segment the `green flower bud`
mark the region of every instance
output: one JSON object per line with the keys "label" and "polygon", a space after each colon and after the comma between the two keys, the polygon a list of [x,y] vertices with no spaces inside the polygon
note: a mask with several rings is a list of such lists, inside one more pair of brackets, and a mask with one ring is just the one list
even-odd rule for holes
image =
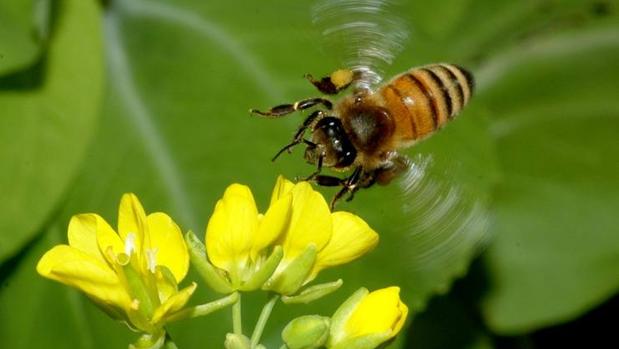
{"label": "green flower bud", "polygon": [[159,349],[163,347],[165,343],[165,331],[161,331],[156,333],[150,334],[145,334],[140,337],[135,343],[129,345],[129,349]]}
{"label": "green flower bud", "polygon": [[340,279],[334,282],[320,284],[309,287],[301,291],[298,295],[292,296],[282,296],[282,302],[286,304],[297,304],[301,303],[306,304],[323,297],[337,290],[344,282]]}
{"label": "green flower bud", "polygon": [[282,338],[289,349],[312,349],[324,346],[329,336],[330,322],[330,318],[316,315],[308,315],[306,316],[302,316],[292,320],[284,329],[282,333]]}
{"label": "green flower bud", "polygon": [[250,349],[251,345],[250,341],[246,336],[237,334],[229,333],[228,333],[225,340],[224,344],[224,348],[227,349]]}

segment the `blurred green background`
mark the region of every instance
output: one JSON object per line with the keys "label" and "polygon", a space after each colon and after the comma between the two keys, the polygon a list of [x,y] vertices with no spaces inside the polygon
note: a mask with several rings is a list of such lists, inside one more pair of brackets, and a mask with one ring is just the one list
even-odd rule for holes
{"label": "blurred green background", "polygon": [[[136,192],[149,212],[161,210],[171,214],[184,229],[203,233],[214,203],[230,182],[250,184],[261,208],[265,209],[276,175],[307,175],[312,169],[302,161],[300,149],[272,164],[268,159],[288,141],[302,117],[266,120],[249,117],[247,111],[318,94],[302,77],[304,73],[325,74],[339,67],[337,59],[321,45],[321,35],[311,26],[311,1],[210,2],[195,0],[4,0],[0,1],[0,319],[2,348],[120,348],[136,338],[124,325],[111,321],[78,292],[39,277],[33,269],[39,257],[52,246],[66,241],[67,220],[75,213],[98,212],[115,226],[116,209],[122,192]],[[277,305],[264,342],[274,347],[282,327],[294,314],[331,314],[339,303],[361,285],[373,289],[397,284],[414,313],[408,330],[390,348],[544,348],[564,340],[594,348],[597,340],[618,340],[601,325],[618,324],[619,251],[619,4],[610,0],[533,0],[511,1],[472,0],[420,1],[400,2],[397,13],[410,29],[410,36],[386,75],[392,75],[416,65],[445,61],[469,66],[478,80],[478,92],[459,120],[408,154],[430,154],[435,157],[434,176],[459,187],[488,214],[487,241],[482,249],[473,241],[458,243],[449,253],[418,265],[414,254],[441,242],[413,240],[416,217],[409,215],[397,185],[364,191],[352,202],[339,206],[365,218],[382,236],[378,249],[355,263],[326,272],[319,281],[344,277],[345,286],[335,294],[308,306]],[[180,348],[218,348],[231,324],[228,310],[212,316],[173,325],[170,330]],[[252,327],[265,296],[256,293],[244,303],[246,326]],[[193,301],[200,302],[217,297],[201,285]]]}

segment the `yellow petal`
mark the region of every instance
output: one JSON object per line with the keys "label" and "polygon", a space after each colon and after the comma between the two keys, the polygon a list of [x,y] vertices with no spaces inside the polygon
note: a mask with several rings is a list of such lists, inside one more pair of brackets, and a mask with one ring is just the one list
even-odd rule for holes
{"label": "yellow petal", "polygon": [[323,269],[347,263],[361,256],[371,250],[377,245],[379,238],[378,234],[372,229],[368,225],[364,220],[357,216],[348,212],[338,211],[331,215],[333,222],[333,233],[327,245],[318,253],[316,263],[311,278],[315,277],[318,272]]}
{"label": "yellow petal", "polygon": [[189,266],[189,256],[186,245],[179,227],[167,214],[159,212],[148,215],[147,220],[149,235],[148,240],[151,246],[145,247],[153,250],[156,260],[156,265],[166,266],[172,273],[178,283],[186,276]]}
{"label": "yellow petal", "polygon": [[106,240],[110,240],[109,245],[122,250],[122,243],[119,237],[107,223],[103,218],[95,214],[80,214],[72,217],[69,224],[68,231],[68,240],[70,246],[88,254],[104,262],[105,259],[102,253],[105,249],[100,249],[99,242],[102,236],[106,236]]}
{"label": "yellow petal", "polygon": [[46,252],[37,265],[37,271],[40,275],[76,288],[84,292],[96,300],[104,304],[116,306],[126,310],[130,307],[130,300],[128,295],[122,286],[116,274],[105,262],[87,253],[72,247],[65,245],[59,245]]}
{"label": "yellow petal", "polygon": [[[112,261],[108,259],[110,253],[104,253],[110,249],[115,253],[113,254],[118,254],[124,251],[124,244],[120,237],[113,229],[103,218],[93,213],[89,219],[94,219],[95,223],[96,235],[96,242],[98,247],[98,251],[108,262],[112,263]],[[69,239],[71,246],[71,239]],[[71,226],[69,228],[71,231]]]}
{"label": "yellow petal", "polygon": [[265,215],[260,220],[258,232],[254,239],[251,257],[255,260],[258,253],[270,245],[284,233],[290,222],[292,207],[292,194],[290,193],[283,196],[270,206]]}
{"label": "yellow petal", "polygon": [[385,333],[390,333],[390,338],[396,335],[402,327],[406,319],[408,312],[408,308],[401,301],[399,297],[399,287],[390,287],[378,290],[370,293],[361,300],[346,323],[345,328],[347,337],[352,338],[367,335]]}
{"label": "yellow petal", "polygon": [[155,310],[152,319],[152,324],[157,324],[162,321],[165,321],[166,316],[175,312],[181,309],[188,301],[191,296],[194,292],[197,286],[197,285],[194,281],[191,285],[183,289],[169,298]]}
{"label": "yellow petal", "polygon": [[258,225],[258,214],[254,199],[248,187],[236,183],[227,188],[223,198],[217,202],[214,212],[209,221],[205,238],[208,257],[215,266],[228,271],[236,265],[243,264],[247,261]]}
{"label": "yellow petal", "polygon": [[145,212],[139,200],[135,194],[131,193],[127,193],[122,196],[119,208],[118,223],[118,232],[124,242],[126,241],[127,235],[131,233],[135,234],[135,243],[136,253],[141,256],[142,252],[142,244],[144,241],[144,230],[147,229]]}
{"label": "yellow petal", "polygon": [[295,185],[290,181],[286,179],[280,175],[277,179],[271,197],[270,206],[274,205],[274,203],[285,195],[292,191]]}
{"label": "yellow petal", "polygon": [[284,256],[284,260],[289,260],[294,258],[300,254],[312,243],[319,252],[324,247],[331,237],[332,231],[332,221],[329,208],[323,196],[318,192],[313,190],[308,182],[300,182],[294,186],[292,192],[293,198],[291,223],[283,242]]}

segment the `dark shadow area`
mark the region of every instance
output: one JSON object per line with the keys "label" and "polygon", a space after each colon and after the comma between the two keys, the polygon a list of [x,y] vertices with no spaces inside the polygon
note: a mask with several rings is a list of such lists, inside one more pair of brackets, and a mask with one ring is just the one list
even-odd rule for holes
{"label": "dark shadow area", "polygon": [[478,310],[477,304],[484,294],[488,284],[484,265],[481,258],[477,258],[472,264],[466,277],[456,281],[448,294],[435,297],[429,303],[425,311],[415,317],[410,327],[404,347],[418,349],[449,349],[468,348],[479,341],[484,340],[485,330],[483,322]]}
{"label": "dark shadow area", "polygon": [[18,268],[21,262],[28,256],[31,251],[45,235],[44,233],[39,233],[22,248],[18,253],[11,257],[5,260],[0,266],[0,292],[9,285],[10,279],[13,274]]}
{"label": "dark shadow area", "polygon": [[5,75],[0,77],[0,92],[5,91],[12,91],[21,92],[29,90],[35,90],[42,87],[46,76],[47,66],[47,54],[43,54],[36,63],[23,70]]}
{"label": "dark shadow area", "polygon": [[525,337],[497,337],[495,340],[495,348],[500,349],[535,349],[558,348],[583,348],[612,349],[619,348],[619,338],[617,334],[619,319],[619,295],[615,295],[614,297],[579,318],[567,323],[550,327],[536,331]]}
{"label": "dark shadow area", "polygon": [[619,337],[617,333],[619,321],[619,294],[580,317],[567,323],[546,328],[520,336],[497,336],[486,327],[478,305],[489,286],[489,281],[482,258],[478,258],[472,264],[466,277],[456,281],[448,294],[435,297],[429,303],[426,309],[415,317],[409,329],[404,348],[411,349],[462,349],[477,348],[512,349],[590,348],[601,349],[619,349]]}

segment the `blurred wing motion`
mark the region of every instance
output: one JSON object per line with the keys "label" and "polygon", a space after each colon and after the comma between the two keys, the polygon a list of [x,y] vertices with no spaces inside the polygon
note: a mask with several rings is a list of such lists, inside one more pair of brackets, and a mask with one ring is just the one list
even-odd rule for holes
{"label": "blurred wing motion", "polygon": [[392,63],[393,59],[401,50],[408,37],[408,32],[403,21],[393,15],[390,0],[321,0],[312,8],[312,20],[315,27],[320,31],[329,54],[338,57],[343,68],[351,69],[355,74],[355,83],[353,87],[357,89],[361,88],[368,89],[381,82],[384,71],[380,68]]}
{"label": "blurred wing motion", "polygon": [[457,163],[449,160],[442,167],[429,155],[416,155],[411,161],[409,168],[398,182],[402,195],[402,211],[408,218],[408,225],[403,228],[406,232],[408,258],[411,263],[410,268],[419,271],[435,271],[439,273],[475,256],[488,239],[488,212],[486,199],[482,197],[466,183],[455,183],[451,171]]}

